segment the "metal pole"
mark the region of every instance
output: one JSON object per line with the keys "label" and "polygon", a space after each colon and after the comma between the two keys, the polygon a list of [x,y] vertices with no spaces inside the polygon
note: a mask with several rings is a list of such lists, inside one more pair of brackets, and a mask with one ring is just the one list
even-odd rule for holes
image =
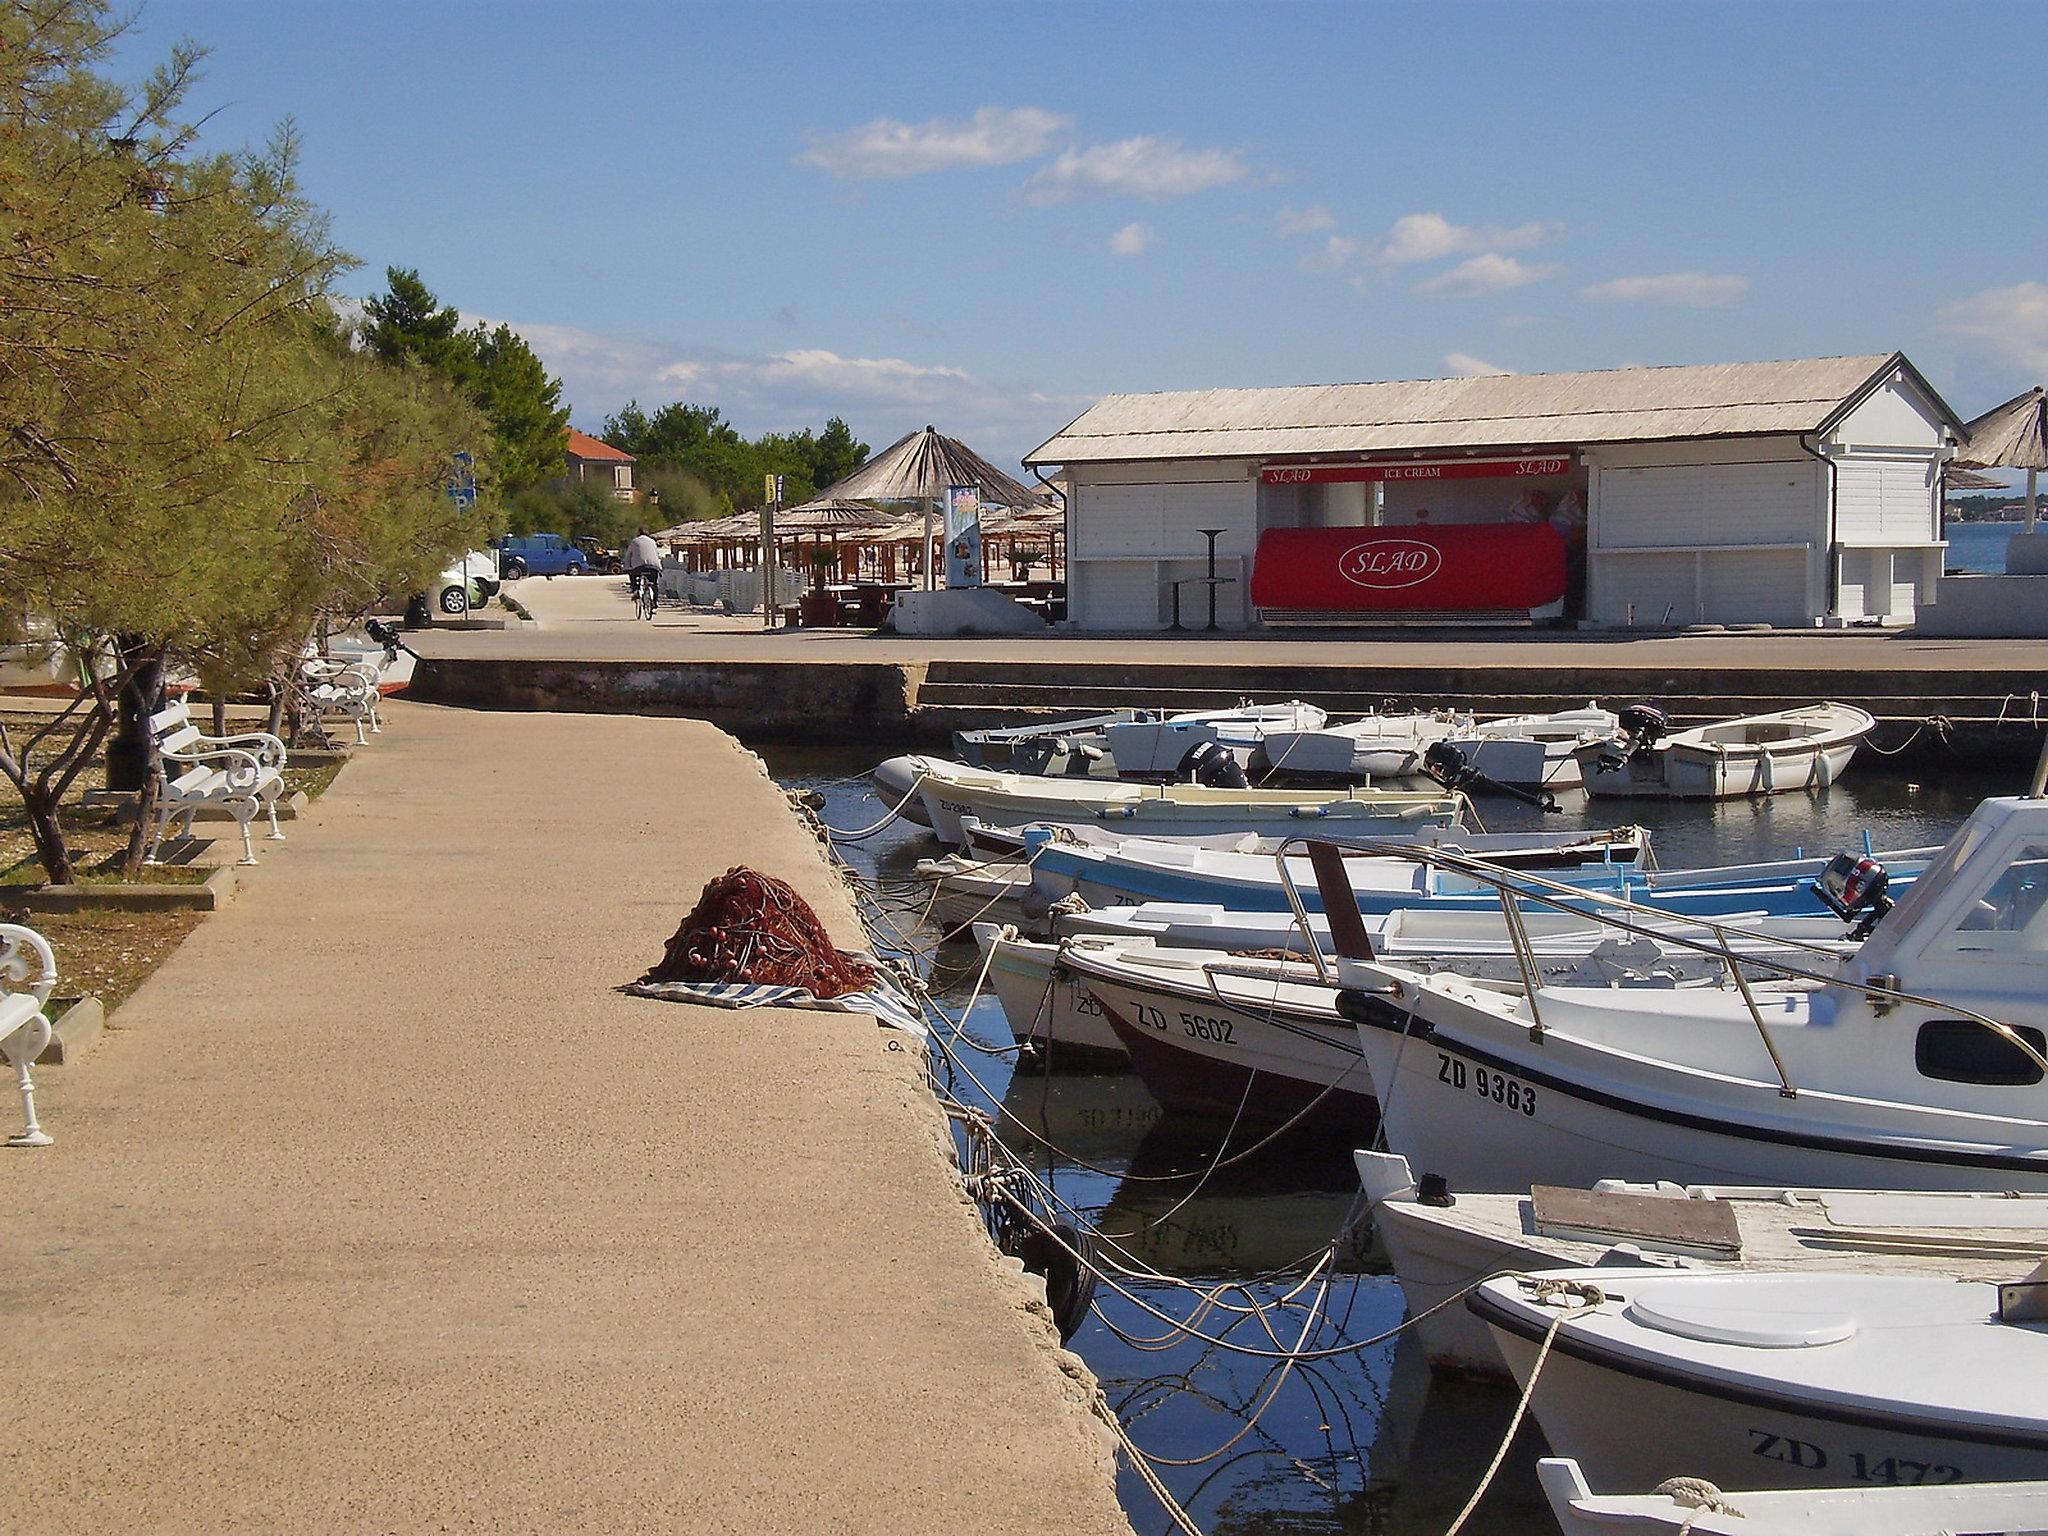
{"label": "metal pole", "polygon": [[926,501],[924,508],[923,549],[921,560],[923,567],[923,584],[926,591],[934,590],[935,584],[934,562],[932,552],[934,512],[938,503],[936,497]]}
{"label": "metal pole", "polygon": [[774,565],[774,544],[775,504],[774,500],[764,500],[761,513],[760,538],[760,582],[764,629],[774,629],[776,620]]}

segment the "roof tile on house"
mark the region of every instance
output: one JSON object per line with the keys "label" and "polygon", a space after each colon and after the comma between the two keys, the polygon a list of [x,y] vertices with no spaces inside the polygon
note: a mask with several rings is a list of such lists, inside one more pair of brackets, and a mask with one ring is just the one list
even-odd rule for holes
{"label": "roof tile on house", "polygon": [[567,456],[573,459],[630,463],[635,462],[634,456],[574,428],[568,430]]}

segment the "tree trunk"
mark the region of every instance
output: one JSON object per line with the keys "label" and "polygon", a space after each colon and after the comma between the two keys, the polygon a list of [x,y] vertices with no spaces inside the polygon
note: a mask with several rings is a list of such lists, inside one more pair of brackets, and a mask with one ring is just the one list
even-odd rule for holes
{"label": "tree trunk", "polygon": [[217,692],[212,702],[213,734],[217,736],[227,736],[227,703],[224,693]]}
{"label": "tree trunk", "polygon": [[121,636],[115,649],[123,680],[117,696],[117,713],[114,731],[106,746],[106,788],[115,791],[141,791],[155,768],[155,753],[148,718],[160,705],[163,676],[162,650],[151,651],[141,636]]}
{"label": "tree trunk", "polygon": [[44,790],[28,789],[23,793],[24,806],[39,861],[42,865],[47,879],[51,884],[70,884],[74,877],[74,870],[67,842],[52,799]]}
{"label": "tree trunk", "polygon": [[286,695],[286,689],[281,683],[273,679],[268,685],[270,693],[269,707],[265,728],[269,734],[281,736],[282,732]]}

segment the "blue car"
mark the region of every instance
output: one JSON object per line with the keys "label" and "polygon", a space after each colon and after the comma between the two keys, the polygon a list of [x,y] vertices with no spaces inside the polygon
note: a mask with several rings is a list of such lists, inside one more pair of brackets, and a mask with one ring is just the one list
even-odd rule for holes
{"label": "blue car", "polygon": [[508,536],[493,540],[493,546],[498,554],[500,576],[507,581],[517,580],[530,574],[551,577],[557,575],[581,576],[589,569],[589,555],[560,534],[536,534],[526,536]]}

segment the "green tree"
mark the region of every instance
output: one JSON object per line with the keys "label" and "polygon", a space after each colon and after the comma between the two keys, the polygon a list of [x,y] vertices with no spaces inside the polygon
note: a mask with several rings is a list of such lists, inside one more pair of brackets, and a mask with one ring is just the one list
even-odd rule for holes
{"label": "green tree", "polygon": [[472,382],[476,351],[455,307],[442,307],[436,295],[425,285],[416,269],[387,268],[388,293],[365,301],[362,339],[370,351],[385,362],[415,361],[467,386]]}
{"label": "green tree", "polygon": [[849,426],[843,419],[834,415],[814,442],[811,478],[816,486],[821,490],[833,485],[866,463],[871,451],[868,445],[855,439]]}

